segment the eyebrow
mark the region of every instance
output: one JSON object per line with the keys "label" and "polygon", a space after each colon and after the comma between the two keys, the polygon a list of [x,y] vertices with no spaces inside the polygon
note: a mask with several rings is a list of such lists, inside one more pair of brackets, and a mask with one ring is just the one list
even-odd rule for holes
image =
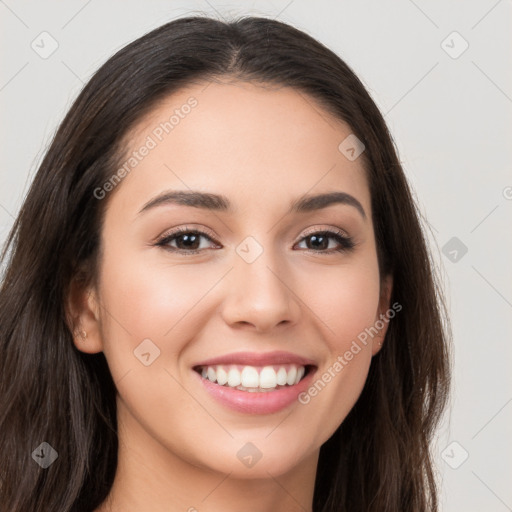
{"label": "eyebrow", "polygon": [[[232,213],[234,210],[228,198],[222,195],[189,190],[185,191],[167,191],[157,196],[150,200],[143,206],[139,212],[140,214],[161,205],[175,204],[185,206],[221,212]],[[364,209],[360,202],[350,194],[343,192],[333,191],[335,192],[324,193],[316,195],[305,195],[292,202],[289,211],[291,213],[303,213],[322,209],[330,206],[334,204],[342,204],[351,206],[357,209],[363,218],[366,219],[366,214]]]}

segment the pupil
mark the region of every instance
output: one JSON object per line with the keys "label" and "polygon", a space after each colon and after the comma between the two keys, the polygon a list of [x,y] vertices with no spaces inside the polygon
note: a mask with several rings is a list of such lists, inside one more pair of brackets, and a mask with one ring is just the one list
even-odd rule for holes
{"label": "pupil", "polygon": [[[312,235],[310,238],[311,241],[314,248],[317,248],[321,246],[321,248],[325,248],[325,241],[327,240],[326,237],[322,236]],[[316,243],[317,245],[314,244]]]}
{"label": "pupil", "polygon": [[[182,235],[177,239],[179,240],[181,239],[184,243],[187,249],[193,248],[197,248],[195,246],[198,238],[195,234],[190,235],[184,234],[186,235]],[[192,244],[194,247],[191,247]]]}
{"label": "pupil", "polygon": [[[196,234],[185,234],[178,237],[178,241],[182,240],[181,241],[187,249],[193,248],[191,249],[197,248],[197,242],[199,238]],[[309,237],[310,241],[309,245],[315,248],[326,248],[325,242],[327,241],[327,238],[323,236],[312,235]]]}

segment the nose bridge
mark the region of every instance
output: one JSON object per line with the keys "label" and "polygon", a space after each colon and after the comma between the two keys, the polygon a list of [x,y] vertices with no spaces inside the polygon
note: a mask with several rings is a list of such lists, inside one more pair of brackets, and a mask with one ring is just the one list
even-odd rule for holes
{"label": "nose bridge", "polygon": [[260,330],[267,329],[284,322],[295,322],[298,317],[298,305],[287,281],[284,260],[271,246],[265,246],[252,237],[248,237],[237,246],[234,258],[234,267],[230,277],[230,281],[223,313],[225,320],[229,323],[243,322],[252,324]]}

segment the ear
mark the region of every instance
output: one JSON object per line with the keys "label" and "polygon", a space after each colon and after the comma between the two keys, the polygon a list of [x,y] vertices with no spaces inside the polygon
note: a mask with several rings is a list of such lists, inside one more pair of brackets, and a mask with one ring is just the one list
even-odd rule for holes
{"label": "ear", "polygon": [[103,351],[103,346],[100,327],[101,323],[99,302],[96,289],[91,285],[86,285],[82,279],[78,278],[72,280],[66,302],[66,313],[68,325],[72,333],[74,343],[77,349],[86,353],[97,353]]}
{"label": "ear", "polygon": [[373,337],[372,344],[372,356],[376,355],[381,349],[383,345],[389,324],[390,319],[387,313],[390,308],[390,303],[393,286],[393,277],[390,275],[386,275],[381,281],[379,305],[375,321],[375,326],[378,330],[378,333]]}

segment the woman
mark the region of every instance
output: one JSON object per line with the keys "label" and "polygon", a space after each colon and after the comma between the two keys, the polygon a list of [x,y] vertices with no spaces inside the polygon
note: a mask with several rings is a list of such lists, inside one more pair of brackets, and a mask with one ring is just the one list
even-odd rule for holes
{"label": "woman", "polygon": [[383,511],[435,511],[438,500],[429,445],[446,401],[449,381],[448,334],[444,309],[412,197],[384,120],[360,81],[339,57],[304,33],[281,22],[251,16],[227,23],[198,16],[172,21],[123,48],[99,69],[82,91],[62,123],[38,171],[3,252],[6,266],[0,297],[0,425],[2,454],[0,502],[7,511],[230,510]]}

